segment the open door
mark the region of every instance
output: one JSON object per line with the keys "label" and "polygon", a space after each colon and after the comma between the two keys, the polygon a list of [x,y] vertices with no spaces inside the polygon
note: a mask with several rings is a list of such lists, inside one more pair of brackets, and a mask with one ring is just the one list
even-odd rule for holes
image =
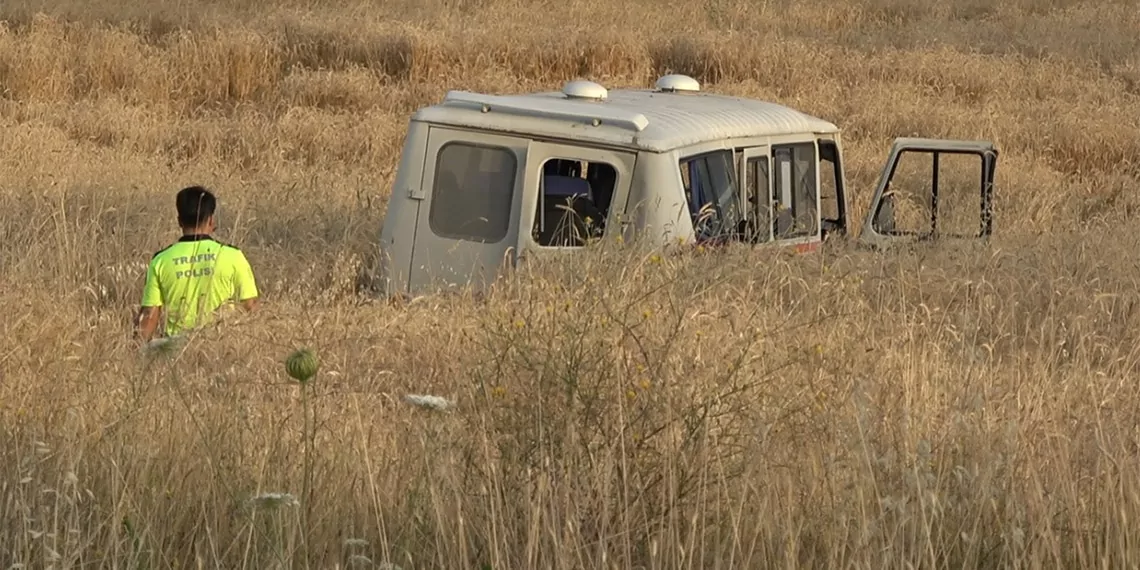
{"label": "open door", "polygon": [[871,200],[860,236],[860,241],[872,245],[881,245],[900,240],[914,241],[938,238],[987,238],[992,232],[992,204],[993,184],[998,152],[991,142],[982,141],[900,138],[895,140]]}
{"label": "open door", "polygon": [[534,254],[554,254],[578,251],[593,239],[622,236],[628,222],[625,216],[636,159],[636,153],[563,144],[532,141],[527,147],[519,224],[517,255],[522,258]]}
{"label": "open door", "polygon": [[839,133],[821,136],[817,142],[819,150],[819,170],[821,233],[821,239],[826,241],[831,235],[846,236],[848,231],[846,181]]}

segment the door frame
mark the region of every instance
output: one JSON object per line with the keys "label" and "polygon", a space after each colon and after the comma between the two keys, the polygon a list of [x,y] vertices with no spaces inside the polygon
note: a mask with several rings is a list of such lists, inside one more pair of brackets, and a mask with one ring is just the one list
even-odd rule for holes
{"label": "door frame", "polygon": [[[992,142],[983,140],[934,139],[900,137],[894,140],[882,169],[863,223],[858,241],[874,246],[901,241],[920,241],[935,238],[945,239],[937,231],[936,219],[932,221],[932,232],[925,234],[910,232],[881,233],[875,229],[875,222],[884,204],[883,199],[892,180],[902,155],[907,152],[932,154],[933,169],[938,167],[937,156],[941,154],[965,154],[979,156],[982,162],[979,184],[979,230],[976,236],[960,239],[986,239],[992,234],[994,178],[998,156],[998,151]],[[937,175],[935,170],[932,174],[932,185],[933,215],[937,218]]]}

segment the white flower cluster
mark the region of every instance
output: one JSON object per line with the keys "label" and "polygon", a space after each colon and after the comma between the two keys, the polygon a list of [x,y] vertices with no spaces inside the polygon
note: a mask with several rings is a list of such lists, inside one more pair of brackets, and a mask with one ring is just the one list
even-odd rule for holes
{"label": "white flower cluster", "polygon": [[292,495],[288,493],[270,492],[272,493],[266,493],[253,497],[249,501],[254,507],[262,509],[271,510],[281,507],[292,507],[299,506],[299,501]]}
{"label": "white flower cluster", "polygon": [[422,408],[443,411],[454,407],[455,403],[438,396],[410,394],[405,396],[405,401]]}

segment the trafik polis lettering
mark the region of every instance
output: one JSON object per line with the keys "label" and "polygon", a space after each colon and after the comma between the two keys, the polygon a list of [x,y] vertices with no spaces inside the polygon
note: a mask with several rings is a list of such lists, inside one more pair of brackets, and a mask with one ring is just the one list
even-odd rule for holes
{"label": "trafik polis lettering", "polygon": [[[205,253],[196,255],[172,258],[172,264],[176,266],[183,265],[192,265],[198,263],[215,262],[217,257],[216,253]],[[176,279],[204,277],[213,275],[213,267],[205,267],[197,268],[191,267],[191,268],[176,270],[175,275]]]}

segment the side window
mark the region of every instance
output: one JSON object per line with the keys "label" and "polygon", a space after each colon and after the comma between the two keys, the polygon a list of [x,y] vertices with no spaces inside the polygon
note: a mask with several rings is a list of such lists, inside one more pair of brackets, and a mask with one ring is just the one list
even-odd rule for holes
{"label": "side window", "polygon": [[820,140],[819,145],[820,159],[819,163],[820,191],[820,213],[823,221],[840,227],[846,215],[841,198],[844,192],[838,149],[833,141]]}
{"label": "side window", "polygon": [[599,237],[604,233],[605,223],[616,187],[616,170],[613,165],[603,162],[590,162],[582,160],[565,158],[552,158],[543,163],[538,200],[532,236],[540,246],[555,247],[583,247],[589,239]]}
{"label": "side window", "polygon": [[747,162],[746,167],[748,188],[746,188],[747,204],[752,221],[750,238],[754,241],[765,242],[769,240],[769,232],[772,222],[771,212],[769,160],[768,155],[751,157]]}
{"label": "side window", "polygon": [[679,164],[681,179],[696,233],[703,238],[725,235],[736,231],[741,215],[738,200],[734,151],[724,150],[682,159]]}
{"label": "side window", "polygon": [[429,225],[433,233],[442,237],[478,242],[490,243],[500,241],[507,235],[510,225],[510,216],[515,183],[517,162],[513,153],[505,148],[474,145],[470,143],[448,143],[441,148],[436,160],[436,168],[429,215]]}
{"label": "side window", "polygon": [[813,143],[798,143],[787,145],[773,146],[774,180],[773,190],[774,216],[774,239],[784,239],[804,237],[814,235],[818,228],[818,217],[816,201],[816,193],[817,189],[815,148]]}

